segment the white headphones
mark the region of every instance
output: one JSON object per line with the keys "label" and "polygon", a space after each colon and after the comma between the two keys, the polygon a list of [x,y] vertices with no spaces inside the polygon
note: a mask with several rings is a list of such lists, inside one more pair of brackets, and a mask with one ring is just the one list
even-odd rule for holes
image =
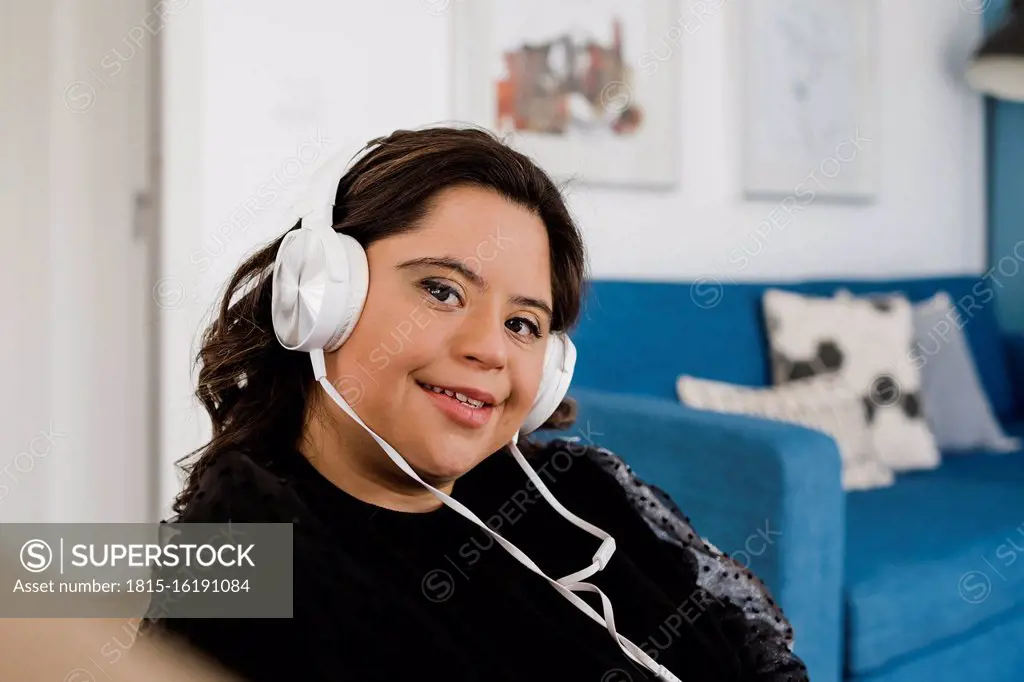
{"label": "white headphones", "polygon": [[[272,318],[276,337],[285,349],[310,353],[315,379],[342,410],[367,431],[401,470],[432,492],[440,501],[484,530],[523,565],[546,579],[562,595],[598,623],[603,624],[627,656],[651,670],[662,679],[677,682],[676,677],[628,639],[616,633],[610,600],[595,586],[583,581],[605,567],[615,550],[614,537],[572,513],[556,499],[517,448],[519,434],[534,431],[547,420],[563,400],[571,380],[576,358],[575,346],[566,334],[550,333],[545,353],[542,381],[528,416],[509,444],[513,456],[541,494],[556,511],[572,523],[602,541],[590,565],[558,580],[549,577],[524,553],[497,533],[457,500],[425,482],[398,452],[366,425],[328,380],[324,354],[337,349],[349,338],[361,314],[367,296],[369,276],[366,252],[353,237],[333,230],[333,203],[342,174],[337,168],[338,153],[314,174],[302,199],[293,207],[294,220],[300,221],[300,228],[287,233],[281,242],[273,268],[272,297]],[[601,597],[603,617],[573,592],[595,592]]]}

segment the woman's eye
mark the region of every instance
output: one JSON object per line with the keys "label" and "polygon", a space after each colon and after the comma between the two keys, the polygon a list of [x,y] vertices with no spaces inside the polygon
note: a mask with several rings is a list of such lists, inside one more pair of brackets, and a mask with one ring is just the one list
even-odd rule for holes
{"label": "woman's eye", "polygon": [[509,329],[518,335],[524,336],[531,335],[537,338],[541,338],[541,333],[538,325],[530,320],[521,317],[517,317],[510,320],[506,323]]}
{"label": "woman's eye", "polygon": [[431,296],[440,302],[449,305],[457,305],[460,301],[460,297],[456,290],[452,287],[436,281],[428,281],[423,283],[422,288]]}

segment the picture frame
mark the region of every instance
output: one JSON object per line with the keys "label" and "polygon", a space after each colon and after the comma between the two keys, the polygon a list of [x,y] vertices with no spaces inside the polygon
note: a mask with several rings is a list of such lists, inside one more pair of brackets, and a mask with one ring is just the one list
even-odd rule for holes
{"label": "picture frame", "polygon": [[465,0],[452,7],[452,108],[455,121],[482,126],[501,134],[511,146],[528,155],[557,180],[571,180],[586,184],[669,189],[677,184],[679,72],[680,42],[685,34],[673,0],[518,0],[514,3],[489,0]]}
{"label": "picture frame", "polygon": [[746,199],[774,199],[793,195],[818,197],[831,201],[859,203],[874,201],[877,190],[877,120],[879,101],[875,40],[877,33],[875,0],[748,0],[743,4],[739,40],[742,57],[742,186]]}

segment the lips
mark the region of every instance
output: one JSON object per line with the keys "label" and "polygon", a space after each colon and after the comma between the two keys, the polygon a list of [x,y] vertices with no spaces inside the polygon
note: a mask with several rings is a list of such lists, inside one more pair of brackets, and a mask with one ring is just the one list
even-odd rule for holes
{"label": "lips", "polygon": [[[418,385],[434,406],[452,421],[461,426],[473,428],[480,428],[489,421],[495,409],[494,398],[488,393],[462,387],[458,390],[417,382]],[[466,391],[476,394],[470,396]]]}
{"label": "lips", "polygon": [[484,391],[466,387],[448,387],[429,384],[425,382],[417,382],[421,387],[439,394],[444,394],[466,404],[477,408],[486,406],[493,407],[496,401],[492,395]]}

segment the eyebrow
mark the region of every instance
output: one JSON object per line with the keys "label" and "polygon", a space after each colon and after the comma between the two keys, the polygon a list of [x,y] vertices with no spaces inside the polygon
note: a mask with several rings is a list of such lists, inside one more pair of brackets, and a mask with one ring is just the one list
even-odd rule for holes
{"label": "eyebrow", "polygon": [[[486,290],[488,286],[487,282],[477,273],[469,268],[457,258],[451,257],[422,257],[403,262],[397,265],[396,269],[408,269],[422,267],[435,267],[448,268],[460,274],[479,289]],[[536,308],[546,313],[550,319],[554,316],[550,305],[543,301],[532,297],[517,295],[510,297],[509,301],[514,304]]]}

